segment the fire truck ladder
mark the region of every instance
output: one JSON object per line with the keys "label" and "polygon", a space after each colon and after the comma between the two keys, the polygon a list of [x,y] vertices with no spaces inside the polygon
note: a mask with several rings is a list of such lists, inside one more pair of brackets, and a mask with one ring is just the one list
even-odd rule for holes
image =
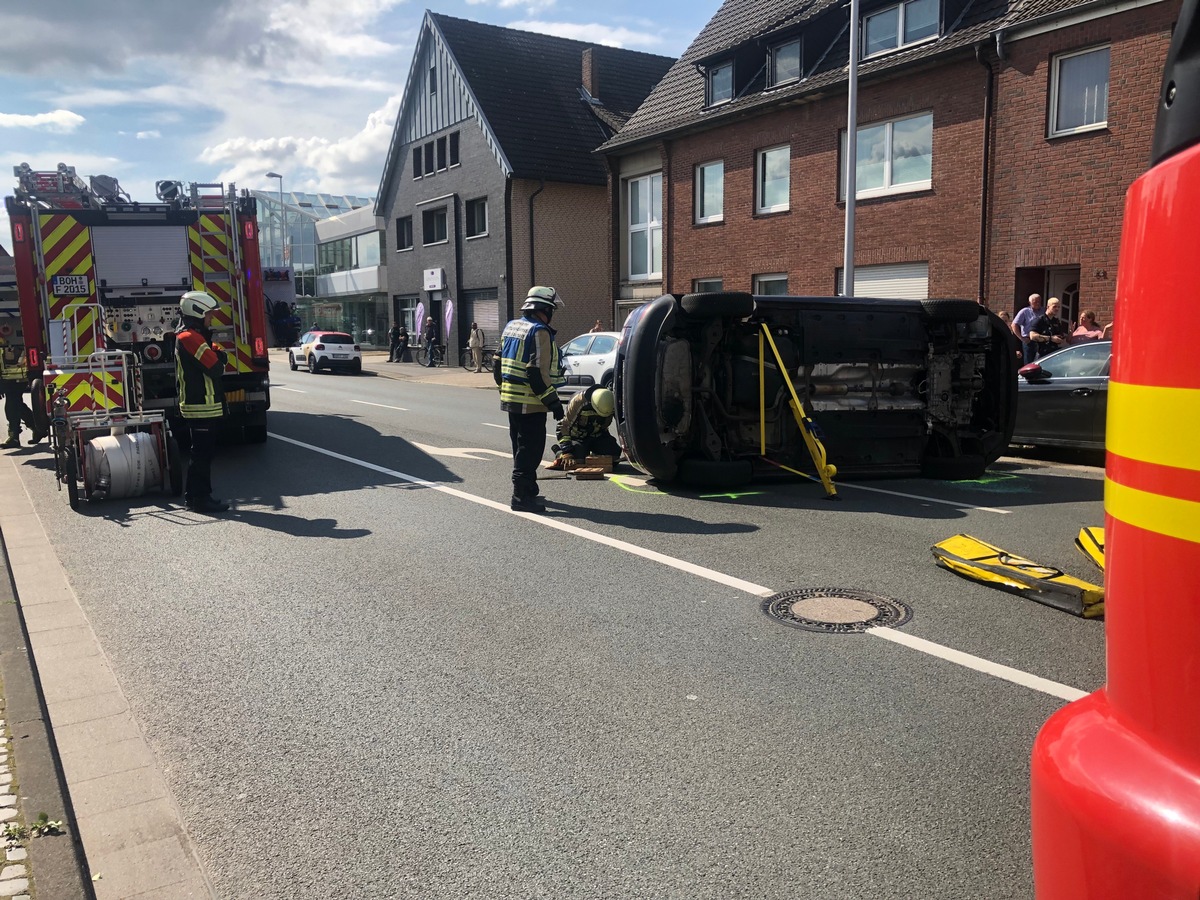
{"label": "fire truck ladder", "polygon": [[[227,194],[223,183],[192,183],[190,192],[192,204],[199,214],[197,231],[200,242],[201,273],[202,289],[208,290],[209,283],[227,281],[229,285],[235,340],[245,340],[244,330],[247,312],[241,274],[242,269],[237,227],[235,187],[231,184]],[[219,227],[211,227],[205,216],[205,212],[220,213],[223,224]],[[228,245],[228,253],[214,252],[209,248]]]}

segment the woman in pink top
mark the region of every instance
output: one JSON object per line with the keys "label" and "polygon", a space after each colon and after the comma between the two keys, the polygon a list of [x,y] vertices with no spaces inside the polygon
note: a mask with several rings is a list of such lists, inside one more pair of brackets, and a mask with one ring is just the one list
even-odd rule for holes
{"label": "woman in pink top", "polygon": [[1109,339],[1112,327],[1111,323],[1102,328],[1098,325],[1095,312],[1086,309],[1081,314],[1078,326],[1071,335],[1071,344],[1077,344]]}

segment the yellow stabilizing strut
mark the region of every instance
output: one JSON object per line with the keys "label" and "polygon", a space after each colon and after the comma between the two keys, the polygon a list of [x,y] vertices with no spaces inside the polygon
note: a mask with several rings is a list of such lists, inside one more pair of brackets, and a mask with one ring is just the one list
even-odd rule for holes
{"label": "yellow stabilizing strut", "polygon": [[[766,454],[765,413],[766,404],[765,391],[765,367],[764,338],[769,345],[779,371],[787,385],[791,398],[789,404],[816,470],[828,498],[836,498],[837,492],[832,480],[837,471],[835,466],[827,462],[826,450],[811,428],[813,424],[797,394],[788,371],[766,324],[762,323],[760,327],[759,342],[760,434],[760,454],[765,458]],[[775,463],[786,470],[810,478],[806,473]]]}

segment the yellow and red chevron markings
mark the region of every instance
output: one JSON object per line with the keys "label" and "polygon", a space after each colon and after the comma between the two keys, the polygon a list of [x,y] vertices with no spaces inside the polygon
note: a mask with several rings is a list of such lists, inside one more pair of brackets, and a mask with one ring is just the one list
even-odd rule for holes
{"label": "yellow and red chevron markings", "polygon": [[84,372],[61,369],[51,369],[46,371],[46,383],[51,396],[56,395],[59,390],[65,388],[68,401],[68,412],[111,411],[125,409],[124,389],[119,376],[119,370],[108,370],[98,369]]}
{"label": "yellow and red chevron markings", "polygon": [[[218,308],[214,316],[214,326],[220,328],[233,326],[234,279],[237,275],[233,270],[233,255],[228,227],[229,217],[223,214],[201,214],[197,223],[188,227],[188,241],[192,283],[192,289],[208,291],[218,302]],[[248,344],[238,341],[234,348],[225,348],[229,354],[228,368],[240,371],[251,371],[251,354]]]}
{"label": "yellow and red chevron markings", "polygon": [[[104,339],[96,309],[96,275],[89,229],[69,214],[45,214],[39,215],[39,223],[50,318],[69,321],[77,352],[82,355],[104,349]],[[89,294],[76,296],[59,296],[53,293],[54,278],[61,275],[86,276]],[[75,312],[72,308],[83,305],[91,308],[82,312]]]}

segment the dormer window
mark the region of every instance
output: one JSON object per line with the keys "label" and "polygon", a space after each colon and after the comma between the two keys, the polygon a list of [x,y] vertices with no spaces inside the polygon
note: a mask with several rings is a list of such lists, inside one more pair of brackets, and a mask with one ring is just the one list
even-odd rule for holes
{"label": "dormer window", "polygon": [[770,53],[770,84],[774,86],[798,80],[800,76],[801,66],[801,49],[799,40],[795,40],[773,47]]}
{"label": "dormer window", "polygon": [[708,105],[711,106],[730,101],[733,96],[733,62],[723,63],[709,69],[707,77]]}
{"label": "dormer window", "polygon": [[909,1],[863,16],[863,56],[868,57],[937,36],[939,24],[939,0],[907,0]]}

